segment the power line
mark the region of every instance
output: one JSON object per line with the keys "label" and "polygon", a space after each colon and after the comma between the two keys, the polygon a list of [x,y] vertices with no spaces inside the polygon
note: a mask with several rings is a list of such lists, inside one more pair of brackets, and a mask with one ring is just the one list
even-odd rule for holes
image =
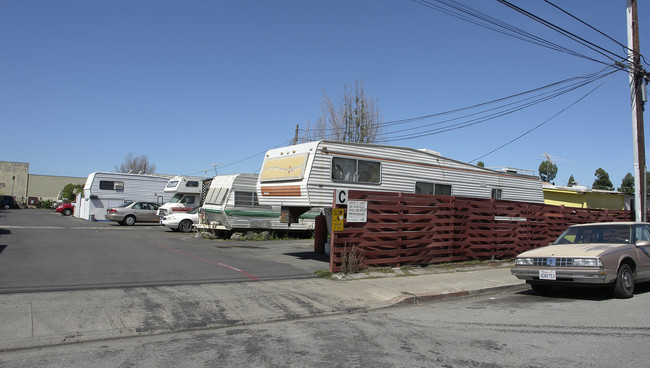
{"label": "power line", "polygon": [[[527,108],[573,91],[616,72],[614,68],[606,68],[598,72],[585,76],[572,78],[563,82],[574,80],[571,84],[563,85],[553,89],[539,93],[535,95],[518,99],[512,102],[504,103],[498,106],[481,110],[477,112],[464,115],[413,127],[382,133],[378,136],[382,142],[388,142],[412,139],[438,134],[471,126],[486,122]],[[452,112],[444,113],[436,114],[437,117],[444,116]],[[460,112],[468,109],[464,108],[451,111],[454,112]],[[424,130],[424,128],[443,125],[436,128]],[[492,101],[500,102],[504,101],[504,98]],[[477,106],[483,106],[487,104],[478,104]],[[417,132],[409,133],[415,130],[419,130]],[[556,84],[552,84],[548,86],[556,86]],[[517,94],[516,96],[522,96],[522,94]],[[538,88],[532,91],[539,91]]]}
{"label": "power line", "polygon": [[[479,26],[520,40],[534,44],[571,55],[607,65],[610,63],[593,58],[530,33],[477,10],[454,0],[410,0],[413,2]],[[625,58],[620,59],[625,60]]]}
{"label": "power line", "polygon": [[[268,151],[268,149],[265,150],[260,152],[259,152],[239,160],[225,164],[221,165],[219,165],[219,169],[222,169],[251,159],[259,156],[262,155]],[[270,148],[276,148],[286,146],[290,144],[293,140],[293,138],[290,139],[285,141]],[[183,176],[191,176],[197,174],[204,173],[203,169],[202,171],[193,173],[183,174]]]}
{"label": "power line", "polygon": [[554,24],[521,8],[505,0],[496,0],[499,2],[524,15],[557,32],[604,56],[614,62],[619,61],[606,54],[614,55],[618,59],[627,60],[627,57],[624,58],[615,53],[605,49],[570,32],[565,29]]}
{"label": "power line", "polygon": [[[609,66],[596,72],[566,79],[527,91],[486,102],[438,113],[381,123],[381,129],[398,126],[425,120],[447,117],[446,119],[390,131],[377,134],[378,142],[385,143],[414,139],[434,135],[465,128],[480,124],[511,114],[569,93],[615,73],[619,70],[617,66]],[[330,133],[322,134],[323,138],[330,138],[336,135],[333,128],[325,128],[321,131]]]}
{"label": "power line", "polygon": [[[476,115],[512,105],[537,98],[537,102],[541,100],[540,96],[550,95],[555,96],[559,90],[569,92],[585,84],[609,74],[613,71],[606,72],[610,68],[606,68],[600,71],[586,75],[566,79],[524,92],[467,107],[452,110],[445,112],[391,122],[382,125],[382,127],[387,127],[414,121],[419,120],[443,116],[470,110],[480,107],[512,100],[519,99],[513,102],[505,103],[499,106],[482,110],[477,113],[465,115],[463,117]],[[538,92],[538,94],[526,98],[525,96]],[[437,123],[432,123],[423,126],[437,125]],[[442,121],[445,122],[459,119],[458,118]],[[414,130],[412,128],[404,130]]]}
{"label": "power line", "polygon": [[483,155],[476,158],[468,162],[471,163],[477,161],[505,147],[527,135],[550,121],[561,114],[569,109],[584,99],[589,95],[602,86],[605,83],[603,82],[572,103],[549,118],[532,128],[523,133],[515,138]]}
{"label": "power line", "polygon": [[[569,92],[584,85],[586,82],[590,82],[596,80],[613,72],[617,67],[613,66],[609,66],[598,71],[588,74],[569,78],[529,90],[504,97],[464,107],[441,112],[380,123],[382,129],[388,128],[424,120],[428,120],[470,111],[485,107],[486,108],[477,112],[453,118],[439,122],[430,123],[409,128],[382,133],[386,135],[415,130],[424,127],[436,125],[486,113],[495,110],[527,101],[537,99],[536,101],[541,102],[541,97],[546,96],[558,96],[557,92],[562,91]],[[338,130],[335,128],[316,128],[326,137],[332,137],[336,135],[333,132]],[[501,105],[496,107],[490,107],[489,106],[501,103]]]}
{"label": "power line", "polygon": [[559,10],[574,19],[593,30],[607,38],[617,44],[623,48],[628,51],[631,51],[627,46],[621,43],[608,35],[592,26],[584,21],[565,10],[548,0],[544,0],[545,2]]}
{"label": "power line", "polygon": [[[577,17],[548,0],[543,0],[547,3],[581,23],[600,34],[623,48],[627,53],[631,52],[636,54],[635,50],[632,50],[626,45],[616,40],[603,32],[599,30]],[[639,54],[640,59],[647,65],[650,65],[645,59],[644,55]],[[629,56],[628,59],[629,62]]]}
{"label": "power line", "polygon": [[[265,150],[252,155],[242,159],[227,164],[221,165],[220,164],[220,168],[228,167],[256,157],[262,155],[268,151],[268,149],[265,149]],[[271,148],[276,148],[286,146],[292,143],[294,139],[292,138],[290,139],[285,141]]]}

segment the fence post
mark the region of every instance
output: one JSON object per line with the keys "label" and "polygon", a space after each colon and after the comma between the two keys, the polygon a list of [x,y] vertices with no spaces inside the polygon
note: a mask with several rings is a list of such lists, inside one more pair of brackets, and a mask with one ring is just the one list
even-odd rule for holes
{"label": "fence post", "polygon": [[397,213],[398,219],[397,234],[396,238],[398,241],[397,247],[395,247],[401,251],[397,254],[396,263],[396,267],[402,267],[402,258],[403,254],[402,250],[404,249],[404,242],[403,227],[404,221],[403,217],[404,213],[404,203],[403,198],[404,192],[399,192],[398,196]]}

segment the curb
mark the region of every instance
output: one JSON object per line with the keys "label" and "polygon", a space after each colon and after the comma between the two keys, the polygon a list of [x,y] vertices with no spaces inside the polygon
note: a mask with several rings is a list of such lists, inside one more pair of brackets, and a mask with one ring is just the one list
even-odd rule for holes
{"label": "curb", "polygon": [[453,299],[459,299],[490,294],[496,294],[506,292],[513,292],[530,290],[530,286],[527,284],[518,284],[514,285],[501,286],[472,290],[466,290],[438,293],[416,294],[402,296],[394,298],[389,302],[390,306],[413,305],[417,305],[421,303],[432,302]]}

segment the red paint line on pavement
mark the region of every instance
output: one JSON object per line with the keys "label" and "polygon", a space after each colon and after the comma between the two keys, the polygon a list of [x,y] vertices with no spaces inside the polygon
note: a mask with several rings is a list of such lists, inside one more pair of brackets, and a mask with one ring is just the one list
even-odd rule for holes
{"label": "red paint line on pavement", "polygon": [[202,262],[208,263],[227,268],[234,271],[238,272],[252,280],[258,281],[259,279],[247,272],[232,266],[219,262],[200,257],[189,253],[184,252],[180,250],[166,247],[158,244],[152,244],[155,246],[167,250],[198,260]]}

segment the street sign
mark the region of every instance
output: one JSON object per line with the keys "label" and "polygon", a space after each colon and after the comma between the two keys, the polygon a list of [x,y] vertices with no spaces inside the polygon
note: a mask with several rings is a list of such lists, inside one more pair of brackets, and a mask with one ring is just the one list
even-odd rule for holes
{"label": "street sign", "polygon": [[345,210],[343,209],[333,209],[332,212],[332,231],[342,231],[344,227],[344,216]]}

